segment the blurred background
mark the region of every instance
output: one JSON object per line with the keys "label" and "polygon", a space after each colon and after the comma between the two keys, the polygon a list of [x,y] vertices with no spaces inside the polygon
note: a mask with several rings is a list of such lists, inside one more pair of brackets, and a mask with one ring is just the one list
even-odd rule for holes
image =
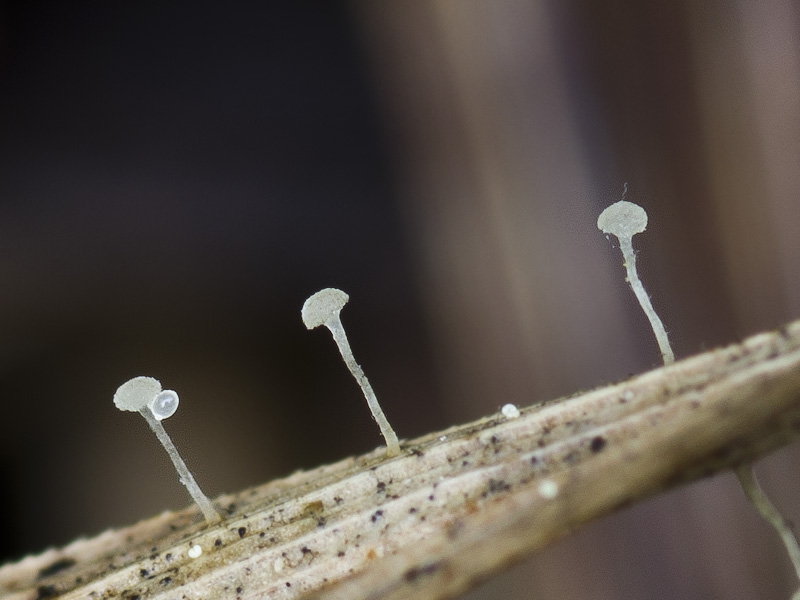
{"label": "blurred background", "polygon": [[[679,1],[658,3],[446,0],[419,2],[163,2],[105,3],[8,0],[0,6],[0,504],[0,563],[190,503],[163,451],[138,415],[118,412],[111,402],[116,387],[135,375],[151,375],[181,394],[182,407],[166,426],[204,491],[213,496],[369,450],[382,443],[361,396],[326,331],[305,331],[299,315],[304,298],[324,287],[342,287],[352,298],[342,316],[354,349],[399,436],[407,438],[490,414],[507,402],[525,406],[658,367],[660,355],[646,320],[625,282],[619,250],[595,228],[600,211],[623,194],[649,211],[649,230],[635,238],[640,274],[681,358],[800,317],[800,7],[792,0]],[[779,541],[745,501],[732,474],[725,474],[651,500],[591,525],[468,595],[470,600],[540,598],[786,599],[797,584]],[[799,452],[796,444],[758,463],[762,483],[787,517],[800,522]]]}

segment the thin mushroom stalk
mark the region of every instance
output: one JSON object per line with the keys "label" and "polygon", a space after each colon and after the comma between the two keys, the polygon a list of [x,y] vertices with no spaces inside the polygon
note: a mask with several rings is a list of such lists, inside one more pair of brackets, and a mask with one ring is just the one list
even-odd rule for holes
{"label": "thin mushroom stalk", "polygon": [[400,454],[400,447],[397,435],[390,425],[378,402],[374,391],[360,365],[356,362],[340,318],[340,311],[349,300],[349,296],[343,291],[333,288],[326,288],[310,296],[304,303],[301,314],[304,323],[309,330],[323,325],[329,329],[346,365],[361,388],[373,417],[378,425],[387,445],[387,456],[392,457]]}
{"label": "thin mushroom stalk", "polygon": [[208,523],[217,523],[221,518],[209,499],[202,491],[177,450],[160,421],[155,418],[148,408],[139,411],[166,450],[178,473],[180,482],[186,487],[193,500],[197,504]]}

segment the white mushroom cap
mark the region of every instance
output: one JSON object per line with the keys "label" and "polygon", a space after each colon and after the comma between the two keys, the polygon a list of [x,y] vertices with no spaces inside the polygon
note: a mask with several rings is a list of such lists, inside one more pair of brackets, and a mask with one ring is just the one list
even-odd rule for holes
{"label": "white mushroom cap", "polygon": [[151,377],[139,376],[130,380],[119,387],[114,396],[114,403],[118,409],[128,411],[139,411],[150,404],[158,394],[163,390],[160,381]]}
{"label": "white mushroom cap", "polygon": [[606,234],[611,234],[620,239],[627,238],[632,238],[633,235],[645,231],[647,224],[647,213],[643,208],[633,203],[625,201],[618,201],[605,209],[600,215],[597,222],[598,228]]}
{"label": "white mushroom cap", "polygon": [[302,308],[301,314],[303,322],[308,329],[312,329],[321,325],[325,325],[333,319],[338,319],[341,310],[349,300],[349,296],[341,290],[333,288],[326,288],[310,296],[305,302]]}

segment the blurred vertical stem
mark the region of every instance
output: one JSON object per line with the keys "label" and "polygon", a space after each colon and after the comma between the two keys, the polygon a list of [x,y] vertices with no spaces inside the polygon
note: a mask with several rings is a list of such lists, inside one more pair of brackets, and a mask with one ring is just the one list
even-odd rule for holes
{"label": "blurred vertical stem", "polygon": [[[746,496],[760,514],[779,534],[795,569],[796,575],[800,580],[800,547],[790,522],[783,517],[767,496],[756,479],[753,464],[744,464],[734,470]],[[792,600],[800,600],[800,588],[792,596]]]}

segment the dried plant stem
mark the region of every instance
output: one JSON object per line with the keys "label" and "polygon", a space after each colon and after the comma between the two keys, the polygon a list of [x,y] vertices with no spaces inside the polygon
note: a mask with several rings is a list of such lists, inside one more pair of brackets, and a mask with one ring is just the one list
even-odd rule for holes
{"label": "dried plant stem", "polygon": [[[452,597],[592,519],[677,485],[746,463],[791,440],[800,428],[800,325],[798,321],[774,333],[757,335],[741,344],[683,360],[612,386],[522,410],[519,418],[508,420],[498,415],[405,443],[402,455],[387,460],[382,450],[279,480],[217,501],[230,509],[221,524],[206,526],[196,508],[171,513],[0,568],[0,598],[18,600],[57,595],[65,600],[91,598],[213,600],[219,598],[318,598],[328,600],[404,599],[427,600]],[[204,550],[199,558],[191,559],[187,551],[196,544]]]}

